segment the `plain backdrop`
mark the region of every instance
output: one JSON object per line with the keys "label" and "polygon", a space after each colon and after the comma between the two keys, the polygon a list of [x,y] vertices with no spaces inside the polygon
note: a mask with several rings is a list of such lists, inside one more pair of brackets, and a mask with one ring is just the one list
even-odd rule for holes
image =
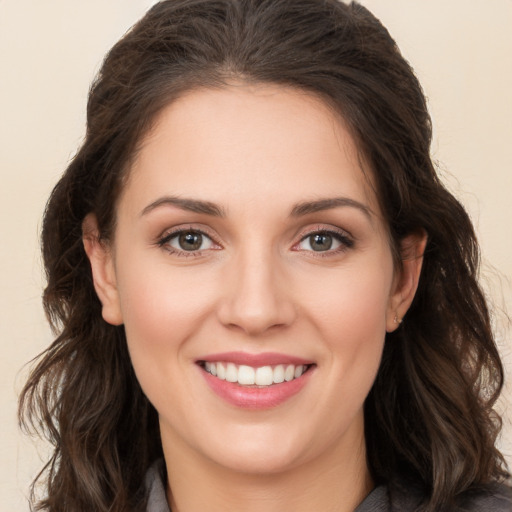
{"label": "plain backdrop", "polygon": [[[20,434],[16,418],[16,399],[27,373],[25,364],[52,340],[39,302],[43,282],[38,244],[40,221],[49,192],[78,146],[84,133],[86,97],[89,85],[106,51],[153,2],[149,0],[0,0],[0,322],[2,349],[0,360],[0,492],[3,511],[28,511],[26,498],[30,481],[42,464],[47,447]],[[512,0],[488,0],[482,3],[458,0],[362,0],[388,27],[406,57],[413,65],[424,87],[435,126],[435,135],[432,153],[448,186],[466,206],[473,219],[481,241],[484,263],[482,274],[484,286],[496,304],[495,322],[510,381],[512,377],[512,346],[505,311],[512,312],[512,228]],[[499,407],[506,419],[501,444],[510,464],[512,460],[512,387],[509,382]]]}

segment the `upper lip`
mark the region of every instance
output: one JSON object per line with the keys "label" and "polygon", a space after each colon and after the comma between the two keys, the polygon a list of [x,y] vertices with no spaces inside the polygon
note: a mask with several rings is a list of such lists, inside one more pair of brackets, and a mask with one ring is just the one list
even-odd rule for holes
{"label": "upper lip", "polygon": [[315,363],[313,361],[295,356],[279,353],[267,352],[256,354],[238,351],[229,352],[210,354],[204,356],[197,359],[197,362],[223,362],[232,363],[238,365],[245,365],[254,367],[273,366],[281,364],[304,365],[310,365]]}

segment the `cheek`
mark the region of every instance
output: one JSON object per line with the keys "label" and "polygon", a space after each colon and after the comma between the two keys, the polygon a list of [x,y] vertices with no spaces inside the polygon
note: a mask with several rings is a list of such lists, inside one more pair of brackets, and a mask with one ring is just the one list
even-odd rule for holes
{"label": "cheek", "polygon": [[196,324],[204,310],[206,304],[211,301],[208,286],[201,274],[190,269],[180,270],[170,268],[165,263],[152,265],[137,266],[138,271],[131,272],[129,268],[123,268],[118,272],[120,276],[119,285],[121,308],[126,330],[145,343],[157,343],[162,338],[167,339],[166,344],[176,337],[177,332],[185,332]]}
{"label": "cheek", "polygon": [[165,264],[146,266],[144,271],[130,272],[130,268],[124,268],[119,271],[120,278],[119,283],[121,306],[128,346],[134,369],[144,389],[150,386],[156,387],[168,384],[170,378],[176,373],[172,371],[178,365],[189,363],[187,356],[192,348],[190,340],[207,315],[213,301],[203,277],[192,272],[173,271]]}
{"label": "cheek", "polygon": [[364,269],[345,269],[337,274],[333,274],[322,290],[313,287],[308,299],[311,322],[321,334],[322,339],[326,347],[326,359],[332,370],[332,374],[344,400],[348,397],[354,398],[354,403],[363,401],[372,385],[380,363],[386,332],[386,315],[392,282],[392,267],[391,262],[388,266],[384,265],[369,266]]}
{"label": "cheek", "polygon": [[319,328],[327,331],[327,338],[344,340],[348,343],[358,345],[373,333],[385,334],[386,318],[392,283],[392,268],[391,263],[387,266],[385,260],[376,265],[348,266],[341,269],[333,269],[328,279],[319,280],[312,276],[304,284],[302,295],[307,306]]}
{"label": "cheek", "polygon": [[[141,274],[124,274],[121,290],[121,304],[129,353],[136,376],[145,394],[158,411],[172,411],[184,407],[191,398],[189,391],[192,387],[193,374],[190,370],[194,352],[194,335],[204,320],[208,306],[212,301],[205,289],[197,280],[183,277],[183,273],[172,273],[166,265],[160,267],[156,265]],[[187,421],[188,416],[184,415],[182,421]]]}

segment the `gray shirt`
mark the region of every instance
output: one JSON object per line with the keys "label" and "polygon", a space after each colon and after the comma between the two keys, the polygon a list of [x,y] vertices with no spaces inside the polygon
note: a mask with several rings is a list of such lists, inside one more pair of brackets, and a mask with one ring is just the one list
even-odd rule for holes
{"label": "gray shirt", "polygon": [[[416,493],[411,493],[406,496],[400,496],[391,503],[388,491],[385,486],[377,486],[353,512],[414,512],[416,505],[422,497]],[[481,494],[462,500],[461,505],[455,511],[460,512],[512,512],[512,489],[503,485],[496,488],[496,493],[490,494]],[[146,484],[149,494],[147,512],[171,512],[166,497],[165,486],[163,480],[163,461],[157,461],[149,470],[146,476]]]}

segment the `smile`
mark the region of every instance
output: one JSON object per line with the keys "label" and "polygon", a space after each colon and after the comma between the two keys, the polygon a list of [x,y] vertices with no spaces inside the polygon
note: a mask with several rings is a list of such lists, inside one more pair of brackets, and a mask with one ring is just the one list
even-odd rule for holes
{"label": "smile", "polygon": [[205,362],[201,365],[205,371],[218,379],[232,383],[236,383],[241,386],[251,386],[266,387],[285,382],[289,382],[300,377],[306,372],[310,365],[279,364],[274,366],[266,365],[267,366],[254,367],[246,365],[239,365],[229,362]]}
{"label": "smile", "polygon": [[196,360],[196,364],[211,391],[230,405],[242,409],[259,410],[273,408],[285,403],[303,389],[311,379],[317,367],[316,362],[285,354],[271,353],[251,354],[243,352],[226,352],[206,355]]}

